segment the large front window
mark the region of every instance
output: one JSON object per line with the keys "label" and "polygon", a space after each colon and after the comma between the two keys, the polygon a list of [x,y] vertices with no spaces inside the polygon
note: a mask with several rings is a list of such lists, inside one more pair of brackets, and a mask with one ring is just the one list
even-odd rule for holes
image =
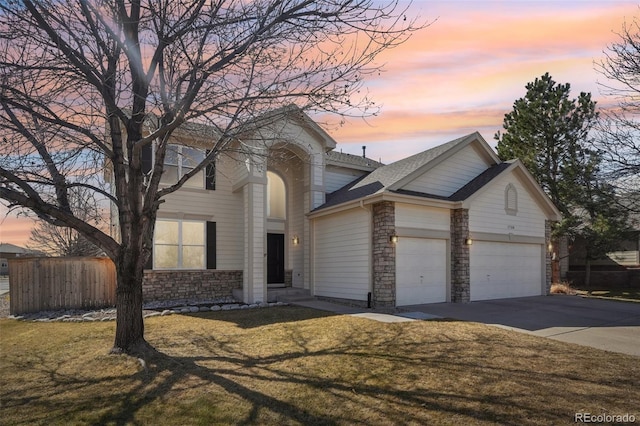
{"label": "large front window", "polygon": [[155,229],[154,244],[154,268],[161,269],[205,269],[205,222],[195,221],[167,220],[157,220]]}
{"label": "large front window", "polygon": [[[165,158],[164,169],[161,179],[161,183],[170,185],[175,183],[183,176],[188,173],[205,159],[205,152],[202,150],[180,145],[168,145]],[[200,171],[185,183],[183,187],[204,188],[204,172]]]}

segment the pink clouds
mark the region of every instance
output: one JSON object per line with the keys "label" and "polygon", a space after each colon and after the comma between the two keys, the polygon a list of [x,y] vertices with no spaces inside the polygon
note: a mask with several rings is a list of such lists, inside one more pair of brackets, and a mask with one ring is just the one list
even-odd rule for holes
{"label": "pink clouds", "polygon": [[0,205],[0,242],[14,244],[23,247],[25,247],[30,235],[30,231],[33,226],[33,220],[23,217],[16,217],[15,214],[11,213],[7,216],[7,209],[3,206]]}
{"label": "pink clouds", "polygon": [[[403,45],[382,55],[378,60],[386,65],[386,71],[380,77],[366,81],[371,96],[383,107],[380,116],[363,120],[353,119],[340,129],[330,131],[344,152],[360,154],[362,145],[368,145],[367,155],[390,162],[477,130],[494,146],[493,134],[501,128],[504,114],[510,111],[514,100],[524,95],[526,83],[548,71],[559,82],[571,82],[574,97],[581,91],[590,91],[601,106],[608,103],[599,93],[596,81],[604,79],[593,70],[593,62],[601,57],[607,45],[617,39],[616,33],[625,21],[640,15],[636,1],[548,1],[414,0],[413,13],[425,22],[435,21]],[[6,208],[0,207],[0,241],[24,245],[32,222],[28,219],[4,218]]]}
{"label": "pink clouds", "polygon": [[[417,1],[413,5],[422,9],[418,12],[426,21],[438,19],[405,44],[384,54],[381,61],[386,63],[386,72],[376,79],[367,82],[372,97],[384,106],[379,116],[367,120],[367,125],[356,119],[332,134],[346,152],[358,153],[363,142],[373,143],[380,152],[372,155],[394,160],[478,129],[491,144],[494,132],[501,129],[503,116],[510,110],[514,100],[524,95],[526,83],[548,71],[557,82],[571,82],[574,97],[581,91],[591,92],[601,106],[608,102],[598,91],[597,80],[603,78],[594,71],[594,62],[601,58],[606,46],[617,39],[616,33],[625,21],[630,21],[639,14],[637,4],[630,1],[595,2],[587,1],[514,1]],[[418,143],[422,134],[425,143]]]}

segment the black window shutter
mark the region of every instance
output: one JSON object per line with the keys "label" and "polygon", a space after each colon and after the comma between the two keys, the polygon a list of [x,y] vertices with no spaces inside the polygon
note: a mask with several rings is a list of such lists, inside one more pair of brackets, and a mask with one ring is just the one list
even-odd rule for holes
{"label": "black window shutter", "polygon": [[216,269],[216,222],[212,222],[206,221],[206,251],[207,249],[206,258],[206,269]]}
{"label": "black window shutter", "polygon": [[[216,190],[216,174],[215,159],[206,166],[205,177],[205,188],[208,190]],[[208,156],[210,152],[208,149],[205,154]]]}
{"label": "black window shutter", "polygon": [[152,270],[153,268],[153,249],[152,249],[149,257],[144,267],[145,270]]}
{"label": "black window shutter", "polygon": [[152,146],[150,143],[142,147],[141,156],[141,164],[143,174],[147,174],[151,171],[153,159]]}

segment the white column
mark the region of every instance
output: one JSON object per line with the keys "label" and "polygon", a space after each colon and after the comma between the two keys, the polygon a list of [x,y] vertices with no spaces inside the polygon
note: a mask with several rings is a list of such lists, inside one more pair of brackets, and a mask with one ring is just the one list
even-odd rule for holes
{"label": "white column", "polygon": [[263,167],[259,165],[251,165],[250,180],[243,186],[244,214],[244,257],[243,280],[243,298],[245,303],[266,302],[267,292],[266,273],[266,178]]}

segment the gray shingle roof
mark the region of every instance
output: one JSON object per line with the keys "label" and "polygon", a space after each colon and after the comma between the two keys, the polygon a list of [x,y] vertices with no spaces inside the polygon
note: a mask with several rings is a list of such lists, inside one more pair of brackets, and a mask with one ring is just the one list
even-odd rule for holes
{"label": "gray shingle roof", "polygon": [[8,253],[23,254],[28,252],[28,250],[24,248],[8,243],[0,243],[0,253]]}
{"label": "gray shingle roof", "polygon": [[326,155],[327,155],[327,162],[330,164],[338,165],[342,164],[356,166],[370,170],[373,170],[380,167],[385,165],[383,163],[373,160],[369,158],[356,155],[333,151],[329,151]]}
{"label": "gray shingle roof", "polygon": [[448,201],[463,201],[480,189],[503,171],[509,167],[510,163],[501,163],[490,167],[453,194],[447,197],[407,190],[390,190],[392,186],[409,175],[433,161],[437,161],[443,154],[461,144],[467,143],[475,137],[475,133],[454,140],[390,164],[380,167],[359,179],[328,195],[325,203],[317,208],[315,211],[386,191],[402,194]]}

